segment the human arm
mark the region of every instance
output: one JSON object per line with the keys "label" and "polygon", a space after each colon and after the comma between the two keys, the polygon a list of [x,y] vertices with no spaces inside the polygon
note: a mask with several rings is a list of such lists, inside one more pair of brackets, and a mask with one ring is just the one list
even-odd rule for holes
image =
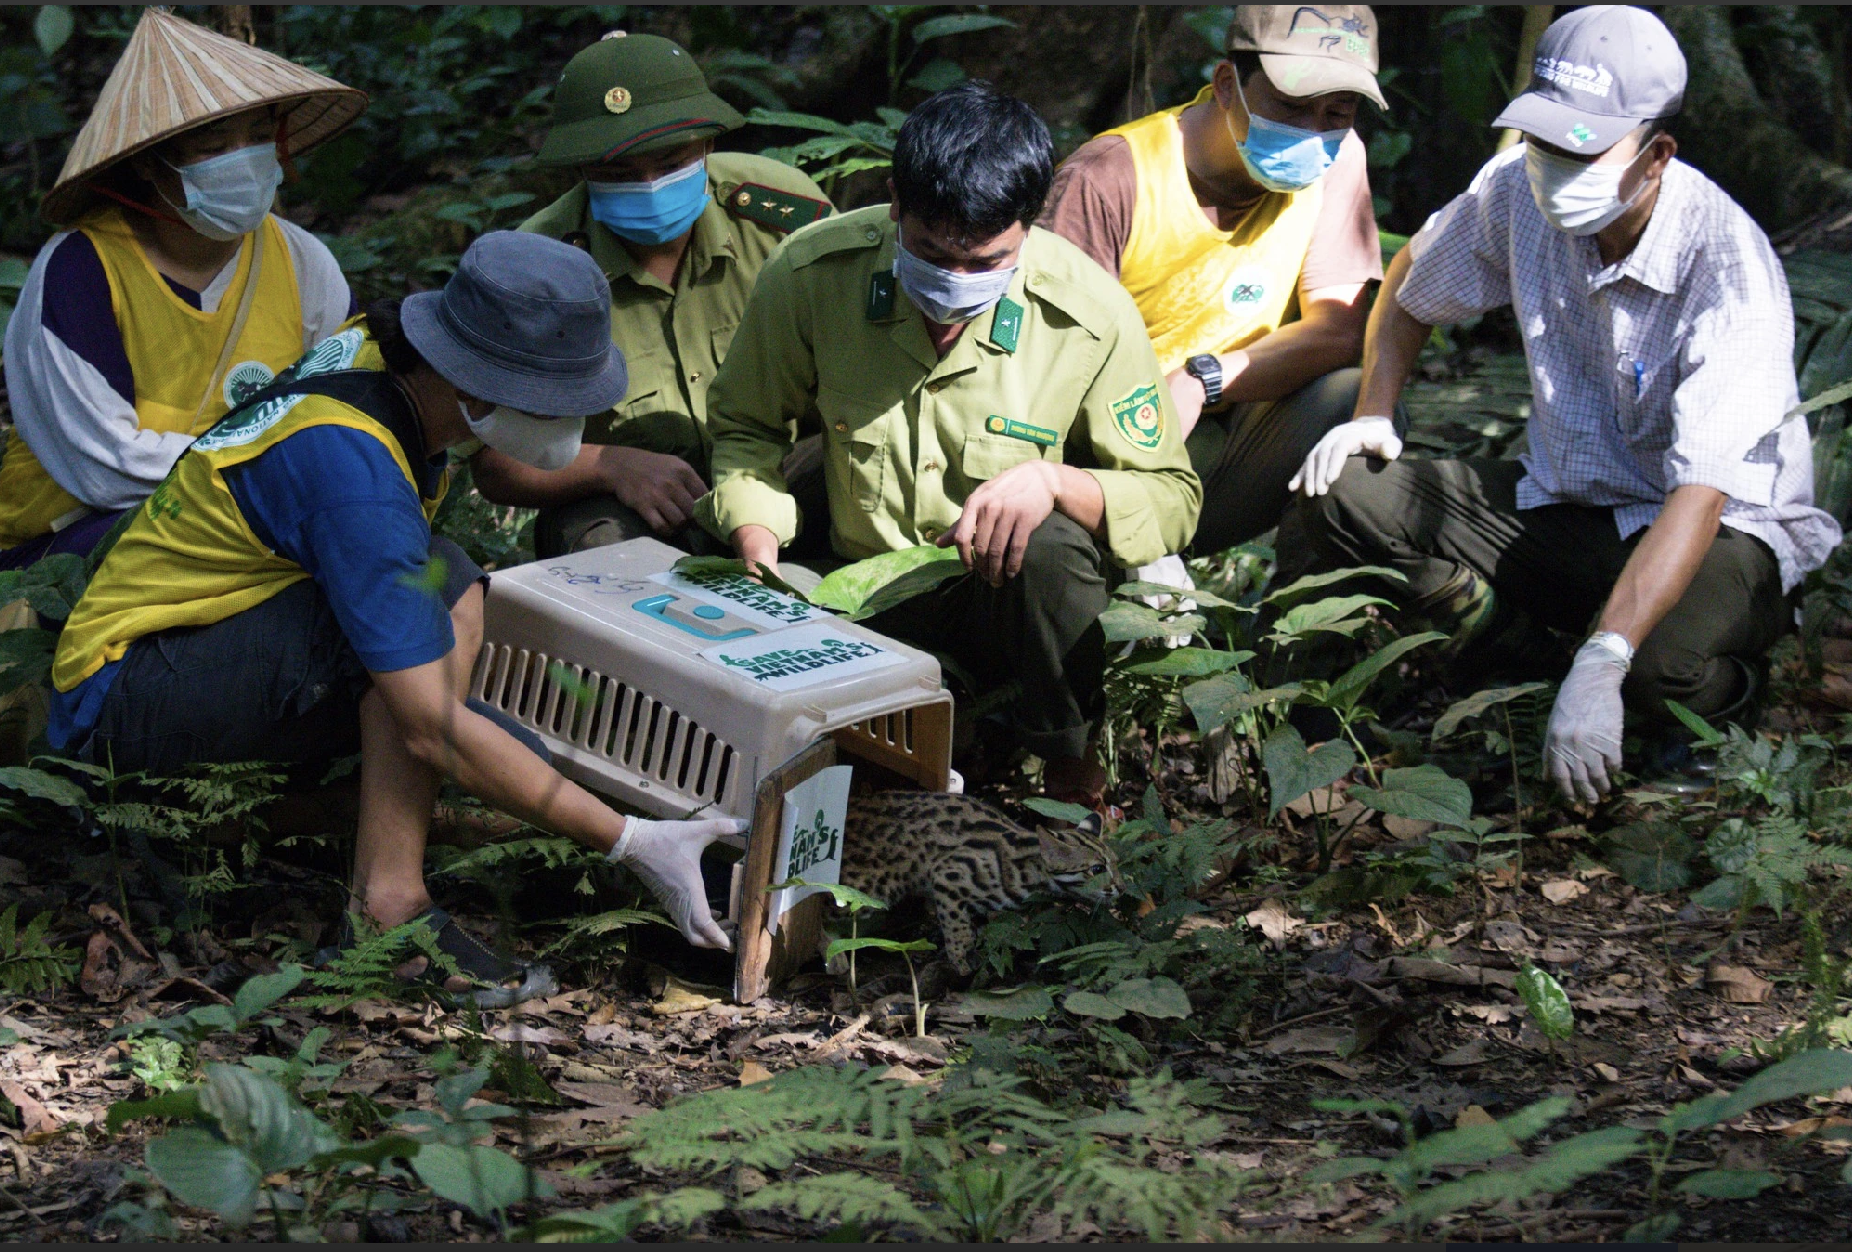
{"label": "human arm", "polygon": [[[1364,346],[1367,303],[1363,282],[1301,293],[1302,316],[1243,347],[1219,354],[1224,388],[1213,412],[1238,402],[1280,399],[1326,373],[1354,364]],[[1166,380],[1187,436],[1205,407],[1206,391],[1201,380],[1180,366]]]}
{"label": "human arm", "polygon": [[1137,172],[1128,142],[1120,135],[1102,135],[1088,141],[1067,158],[1056,171],[1046,202],[1036,224],[1071,241],[1117,280],[1121,275],[1121,260],[1129,239],[1137,195]]}
{"label": "human arm", "polygon": [[[1092,454],[1093,466],[1078,471],[1094,479],[1099,491],[1099,505],[1091,504],[1092,496],[1062,492],[1076,511],[1062,510],[1105,541],[1117,563],[1132,569],[1183,549],[1194,534],[1201,507],[1202,488],[1184,447],[1182,429],[1137,309],[1121,289],[1113,289],[1109,307],[1110,320],[1100,328],[1107,345],[1103,360],[1082,399],[1078,418],[1068,437],[1070,443],[1085,440]],[[1094,506],[1100,510],[1100,521],[1088,525]]]}
{"label": "human arm", "polygon": [[790,266],[788,249],[776,254],[761,272],[724,359],[707,394],[712,490],[697,503],[695,518],[718,539],[735,544],[735,532],[750,525],[770,532],[780,547],[795,538],[799,524],[798,508],[783,478],[781,464],[793,445],[793,434],[815,409],[817,378],[810,332],[812,311]]}
{"label": "human arm", "polygon": [[1098,538],[1105,531],[1105,498],[1099,480],[1085,471],[1062,464],[1037,460],[1018,465],[979,485],[966,500],[957,522],[936,540],[939,547],[956,546],[964,566],[995,587],[1019,575],[1030,536],[1052,512],[1059,511]]}
{"label": "human arm", "polygon": [[727,950],[732,946],[707,905],[700,869],[700,852],[718,837],[739,833],[744,823],[724,819],[687,822],[650,822],[620,815],[585,790],[563,777],[496,723],[470,709],[457,695],[455,676],[458,659],[449,655],[408,669],[372,673],[373,683],[412,756],[494,807],[536,827],[559,834],[633,869],[663,904],[687,940],[697,946]]}
{"label": "human arm", "polygon": [[1672,608],[1682,598],[1715,540],[1728,496],[1712,487],[1694,484],[1673,489],[1658,517],[1646,531],[1626,563],[1602,611],[1597,629],[1619,633],[1637,650]]}
{"label": "human arm", "polygon": [[697,472],[681,457],[623,446],[584,444],[573,462],[559,471],[541,471],[486,446],[471,458],[472,478],[480,494],[497,504],[516,507],[541,507],[568,503],[607,492],[638,513],[659,536],[675,533],[691,519],[696,501],[708,490]]}
{"label": "human arm", "polygon": [[133,507],[149,495],[192,441],[191,433],[142,430],[134,404],[135,382],[111,302],[107,278],[93,245],[81,232],[54,237],[35,260],[6,330],[4,359],[9,401],[16,430],[54,481],[84,504],[103,511]]}

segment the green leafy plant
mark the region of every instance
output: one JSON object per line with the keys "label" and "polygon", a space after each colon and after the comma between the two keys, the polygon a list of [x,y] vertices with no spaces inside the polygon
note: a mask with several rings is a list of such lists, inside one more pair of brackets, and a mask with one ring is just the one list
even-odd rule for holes
{"label": "green leafy plant", "polygon": [[42,912],[22,928],[17,925],[18,904],[13,904],[0,914],[0,987],[15,996],[57,989],[68,984],[78,973],[78,953],[73,949],[52,944],[45,938],[55,917],[52,911]]}
{"label": "green leafy plant", "polygon": [[941,548],[935,545],[919,545],[851,563],[827,575],[809,594],[810,602],[858,621],[873,617],[966,572],[955,548]]}
{"label": "green leafy plant", "polygon": [[1574,1031],[1574,1012],[1566,992],[1553,976],[1534,965],[1526,963],[1516,979],[1516,988],[1532,1019],[1553,1050],[1555,1043],[1569,1039]]}

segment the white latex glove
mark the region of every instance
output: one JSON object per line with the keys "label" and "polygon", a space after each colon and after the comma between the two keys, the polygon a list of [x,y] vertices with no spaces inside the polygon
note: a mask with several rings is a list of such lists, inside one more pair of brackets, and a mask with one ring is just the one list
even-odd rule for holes
{"label": "white latex glove", "polygon": [[[1172,554],[1161,558],[1155,562],[1139,567],[1131,572],[1132,581],[1145,582],[1192,591],[1196,586],[1181,555]],[[1171,595],[1152,595],[1139,598],[1156,611],[1190,612],[1196,608],[1196,602],[1186,597]],[[1174,649],[1188,644],[1190,635],[1165,637],[1164,643],[1169,648]],[[1124,654],[1128,656],[1134,645],[1128,644]]]}
{"label": "white latex glove", "polygon": [[1399,457],[1404,444],[1395,432],[1393,419],[1381,416],[1365,416],[1346,422],[1327,432],[1307,457],[1300,469],[1286,485],[1289,492],[1302,491],[1308,497],[1326,494],[1341,473],[1349,457],[1366,454],[1391,462]]}
{"label": "white latex glove", "polygon": [[1610,790],[1609,772],[1620,769],[1623,726],[1622,684],[1630,662],[1598,640],[1592,639],[1581,645],[1559,690],[1548,724],[1544,755],[1547,770],[1567,800],[1593,803]]}
{"label": "white latex glove", "polygon": [[718,838],[741,835],[748,826],[743,819],[730,818],[684,821],[650,820],[627,815],[623,832],[606,859],[622,863],[644,882],[691,945],[730,951],[732,946],[707,903],[700,865],[701,851]]}

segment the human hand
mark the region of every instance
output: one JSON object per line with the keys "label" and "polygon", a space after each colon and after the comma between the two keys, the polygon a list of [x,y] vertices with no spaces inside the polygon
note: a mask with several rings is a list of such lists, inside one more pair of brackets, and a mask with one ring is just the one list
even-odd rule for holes
{"label": "human hand", "polygon": [[990,586],[997,587],[1020,573],[1030,536],[1055,509],[1058,496],[1059,478],[1055,464],[1034,460],[1017,466],[979,485],[968,498],[958,519],[936,542],[941,547],[956,545],[965,568],[978,573]]}
{"label": "human hand", "polygon": [[745,562],[752,571],[748,576],[757,579],[759,569],[775,577],[779,574],[777,559],[779,544],[776,534],[767,527],[749,524],[739,527],[733,532],[732,541],[738,558]]}
{"label": "human hand", "polygon": [[691,945],[729,951],[733,946],[708,905],[700,866],[701,852],[720,837],[743,834],[748,824],[742,819],[728,818],[670,822],[626,816],[623,831],[606,859],[623,864],[643,881]]}
{"label": "human hand", "polygon": [[1307,497],[1326,494],[1341,473],[1347,460],[1354,455],[1372,455],[1391,462],[1399,457],[1404,443],[1395,433],[1393,420],[1389,417],[1365,416],[1346,422],[1327,432],[1307,457],[1300,469],[1286,485],[1289,492],[1303,491]]}
{"label": "human hand", "polygon": [[598,471],[601,481],[621,503],[638,513],[657,535],[666,537],[680,531],[693,517],[696,502],[708,489],[697,472],[680,457],[634,448],[609,445],[598,448]]}
{"label": "human hand", "polygon": [[1200,417],[1206,402],[1206,389],[1202,380],[1180,367],[1165,377],[1180,423],[1181,433],[1186,439]]}
{"label": "human hand", "polygon": [[1610,790],[1609,772],[1620,769],[1623,722],[1622,684],[1630,663],[1600,641],[1592,639],[1581,645],[1559,690],[1547,727],[1544,756],[1547,770],[1567,800],[1593,804]]}

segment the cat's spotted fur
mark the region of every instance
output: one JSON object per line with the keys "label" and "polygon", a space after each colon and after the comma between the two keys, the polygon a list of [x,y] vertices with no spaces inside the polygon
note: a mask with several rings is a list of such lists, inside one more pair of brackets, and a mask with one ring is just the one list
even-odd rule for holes
{"label": "cat's spotted fur", "polygon": [[852,796],[848,807],[841,881],[890,905],[912,898],[926,901],[931,907],[942,937],[942,955],[964,976],[975,972],[977,936],[989,919],[1000,910],[1018,908],[1036,891],[1072,892],[1102,874],[1116,876],[1110,850],[1099,836],[1072,829],[1058,835],[1028,830],[982,803],[961,795],[899,790]]}

